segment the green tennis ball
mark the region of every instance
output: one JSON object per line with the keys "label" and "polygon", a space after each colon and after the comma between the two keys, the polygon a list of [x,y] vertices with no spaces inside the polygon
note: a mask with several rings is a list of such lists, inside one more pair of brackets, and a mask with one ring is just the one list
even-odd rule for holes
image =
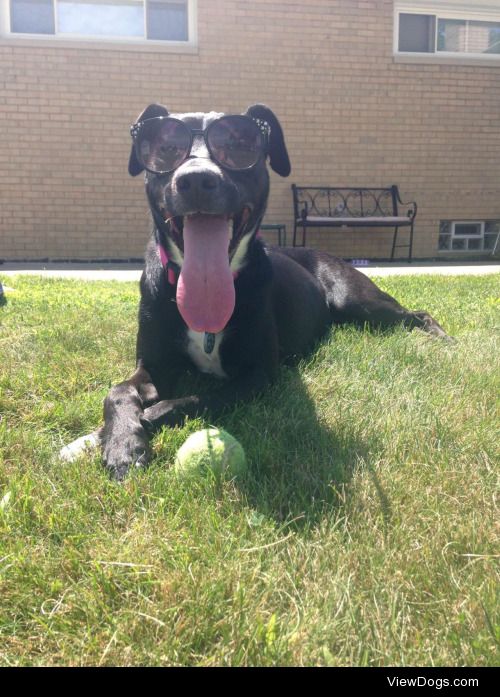
{"label": "green tennis ball", "polygon": [[192,433],[176,453],[175,468],[180,474],[200,474],[210,471],[217,476],[231,477],[241,476],[246,470],[246,462],[245,453],[240,443],[232,436],[224,430],[215,428],[209,428]]}

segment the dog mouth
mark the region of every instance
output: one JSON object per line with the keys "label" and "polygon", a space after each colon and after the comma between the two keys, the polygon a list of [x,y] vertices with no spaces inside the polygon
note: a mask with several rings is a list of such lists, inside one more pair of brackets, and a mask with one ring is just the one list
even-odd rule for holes
{"label": "dog mouth", "polygon": [[182,216],[168,216],[169,234],[182,254],[182,263],[176,291],[176,300],[178,309],[187,326],[194,331],[216,334],[223,330],[234,312],[235,299],[234,275],[231,269],[231,259],[242,239],[248,232],[251,209],[245,205],[237,215],[198,212]]}
{"label": "dog mouth", "polygon": [[211,220],[221,219],[229,222],[231,231],[228,251],[229,257],[231,259],[240,242],[247,232],[247,224],[251,216],[252,208],[250,205],[245,205],[238,213],[230,214],[225,214],[207,213],[199,212],[181,216],[174,216],[164,209],[162,212],[165,222],[169,225],[169,234],[175,244],[181,252],[184,252],[184,226],[194,219],[201,221],[205,219],[207,223]]}

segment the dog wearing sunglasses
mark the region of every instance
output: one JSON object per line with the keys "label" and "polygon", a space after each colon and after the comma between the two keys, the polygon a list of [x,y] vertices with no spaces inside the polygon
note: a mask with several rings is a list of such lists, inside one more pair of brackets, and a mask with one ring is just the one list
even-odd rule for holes
{"label": "dog wearing sunglasses", "polygon": [[[146,465],[150,458],[149,436],[161,426],[177,426],[187,418],[207,414],[214,418],[240,401],[252,399],[275,379],[280,362],[307,353],[333,323],[358,323],[386,327],[402,324],[448,339],[446,333],[427,312],[409,312],[351,265],[328,254],[305,248],[268,248],[258,236],[269,194],[268,167],[284,178],[292,171],[282,129],[276,115],[264,105],[252,105],[243,116],[208,113],[169,114],[165,107],[155,104],[148,106],[131,129],[133,140],[128,171],[133,177],[143,173],[154,226],[142,276],[135,372],[129,379],[112,388],[104,402],[104,426],[94,434],[78,439],[60,453],[66,459],[73,459],[85,446],[101,444],[105,465],[114,479],[123,479],[131,467]],[[183,371],[192,368],[221,377],[220,387],[203,396],[176,397],[176,382]]]}

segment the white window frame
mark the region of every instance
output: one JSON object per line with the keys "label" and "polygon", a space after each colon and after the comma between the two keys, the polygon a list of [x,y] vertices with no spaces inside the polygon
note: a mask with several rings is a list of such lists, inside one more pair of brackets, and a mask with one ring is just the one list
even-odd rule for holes
{"label": "white window frame", "polygon": [[[468,241],[466,249],[453,249],[451,244],[449,249],[438,249],[438,254],[465,254],[494,253],[496,249],[500,235],[500,232],[491,232],[486,233],[486,224],[494,221],[490,220],[451,220],[447,221],[442,221],[450,224],[450,233],[440,233],[439,237],[447,235],[452,243],[453,240],[480,240],[480,247],[477,249],[468,249]],[[478,225],[481,233],[476,235],[456,233],[456,225]],[[496,241],[492,250],[484,247],[485,235],[494,237],[496,233]]]}
{"label": "white window frame", "polygon": [[[394,8],[393,51],[394,58],[412,62],[449,62],[466,64],[477,63],[493,65],[497,67],[500,63],[500,54],[437,51],[438,25],[440,19],[453,19],[475,21],[496,22],[500,23],[500,0],[492,0],[486,3],[478,2],[475,8],[471,10],[471,2],[452,2],[441,0],[420,2],[416,0],[396,0]],[[435,44],[436,50],[432,52],[411,52],[399,50],[399,26],[401,14],[409,14],[432,15],[436,18],[435,27]]]}
{"label": "white window frame", "polygon": [[[146,0],[140,0],[144,5],[144,36],[137,37],[129,36],[85,35],[84,34],[58,33],[57,28],[58,15],[55,4],[58,0],[52,0],[55,26],[55,34],[46,34],[11,32],[10,0],[0,0],[0,42],[7,41],[11,43],[26,43],[44,45],[48,42],[54,45],[92,47],[99,43],[99,48],[136,48],[142,50],[150,49],[155,50],[161,49],[191,52],[197,48],[197,0],[186,0],[188,18],[188,41],[147,39],[147,5]],[[118,5],[120,0],[116,0]]]}

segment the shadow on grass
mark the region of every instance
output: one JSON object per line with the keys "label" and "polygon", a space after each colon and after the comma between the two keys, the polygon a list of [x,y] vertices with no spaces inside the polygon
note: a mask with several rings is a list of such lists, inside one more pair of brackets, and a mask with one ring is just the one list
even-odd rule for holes
{"label": "shadow on grass", "polygon": [[[378,495],[383,516],[387,525],[391,516],[391,506],[374,470],[369,464],[382,445],[372,433],[368,441],[362,434],[362,428],[358,422],[342,413],[342,402],[336,383],[331,384],[329,402],[338,404],[338,415],[329,410],[327,421],[318,410],[318,401],[308,388],[307,379],[300,366],[282,366],[277,381],[258,397],[247,403],[241,403],[216,419],[196,419],[188,429],[173,429],[165,438],[160,435],[156,443],[153,465],[172,467],[177,449],[187,437],[187,432],[211,425],[225,429],[240,441],[244,448],[248,464],[248,474],[236,484],[248,505],[258,513],[297,529],[318,526],[327,514],[338,511],[340,516],[349,496],[349,485],[357,468],[362,467],[369,471]],[[192,394],[202,394],[219,389],[222,384],[216,378],[191,371],[180,378],[175,395],[180,397]]]}
{"label": "shadow on grass", "polygon": [[[245,450],[249,467],[248,476],[237,485],[250,506],[260,513],[279,521],[294,521],[293,525],[299,528],[318,525],[325,513],[343,506],[346,496],[346,489],[360,461],[366,461],[379,443],[365,443],[356,431],[356,425],[346,421],[340,416],[331,427],[323,421],[297,367],[283,367],[277,382],[259,397],[246,404],[241,404],[212,424],[227,430],[241,442]],[[334,385],[332,385],[332,401],[336,398]]]}

